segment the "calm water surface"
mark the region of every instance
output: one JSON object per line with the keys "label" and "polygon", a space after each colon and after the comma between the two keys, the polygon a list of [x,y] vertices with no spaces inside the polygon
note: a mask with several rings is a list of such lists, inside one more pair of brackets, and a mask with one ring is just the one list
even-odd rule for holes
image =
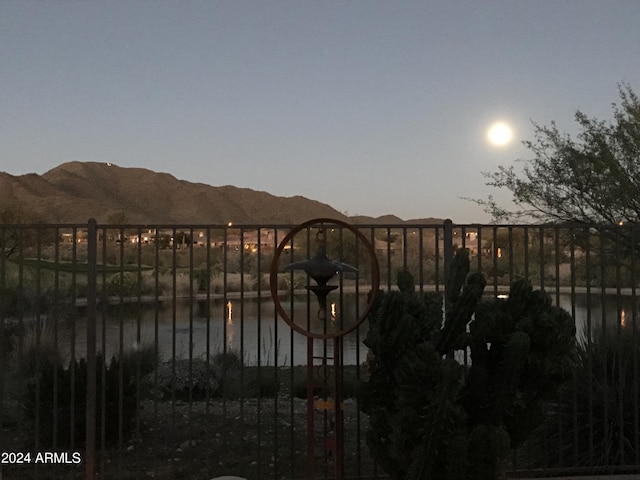
{"label": "calm water surface", "polygon": [[[307,338],[289,327],[276,313],[271,299],[245,299],[241,303],[240,299],[227,301],[213,300],[208,304],[203,301],[196,301],[192,304],[179,300],[173,309],[173,304],[111,306],[106,314],[98,315],[97,336],[98,350],[105,350],[108,356],[143,345],[157,342],[162,359],[181,358],[203,358],[207,353],[213,355],[219,352],[232,350],[240,354],[247,365],[305,365],[307,356]],[[633,297],[595,294],[588,296],[584,294],[570,295],[561,293],[558,304],[574,315],[578,338],[584,338],[589,330],[593,333],[603,326],[621,325],[630,329],[636,320]],[[360,364],[366,359],[367,349],[362,343],[367,331],[366,320],[360,327],[346,336],[343,341],[344,364]],[[296,321],[306,325],[307,319],[311,318],[312,328],[321,329],[323,323],[316,319],[317,304],[314,299],[308,306],[306,298],[297,298],[293,303],[283,301],[283,305]],[[78,320],[76,324],[76,357],[84,356],[86,344],[86,320]],[[330,327],[344,317],[355,318],[355,298],[347,298],[343,304],[345,315],[341,316],[339,311],[326,323]],[[314,340],[314,355],[331,354],[333,342],[329,341],[325,344],[320,340]]]}
{"label": "calm water surface", "polygon": [[[97,349],[106,351],[108,356],[119,353],[121,346],[124,351],[143,345],[158,343],[160,353],[163,359],[180,358],[204,358],[207,354],[214,355],[225,350],[240,353],[246,365],[276,365],[281,366],[306,364],[307,354],[307,338],[289,327],[287,323],[277,316],[273,303],[270,299],[252,299],[221,301],[211,301],[208,307],[206,301],[196,301],[191,305],[187,302],[177,302],[175,308],[170,304],[139,306],[110,307],[106,315],[98,314],[97,327]],[[359,328],[345,336],[343,340],[343,355],[345,364],[359,364],[366,358],[366,348],[362,343],[368,328],[365,321]],[[314,300],[308,307],[305,299],[296,299],[291,310],[291,303],[283,301],[283,305],[296,322],[306,326],[308,318],[312,318],[312,329],[319,332],[323,323],[316,319],[317,304]],[[83,356],[86,351],[86,320],[81,320],[76,324],[77,356]],[[318,339],[314,341],[314,355],[323,355],[325,347],[329,356],[333,349],[333,341],[324,342]],[[340,314],[334,305],[335,314],[327,321],[328,329],[341,320]],[[346,299],[344,310],[355,313],[355,301]],[[349,315],[352,322],[355,315]]]}

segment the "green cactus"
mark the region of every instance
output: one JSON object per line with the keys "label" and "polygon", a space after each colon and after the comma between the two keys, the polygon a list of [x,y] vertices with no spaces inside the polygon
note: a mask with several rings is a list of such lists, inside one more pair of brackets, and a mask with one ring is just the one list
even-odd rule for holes
{"label": "green cactus", "polygon": [[[572,317],[565,311],[551,305],[550,298],[542,292],[536,292],[524,281],[514,283],[508,300],[481,301],[486,282],[482,275],[469,272],[468,254],[461,250],[453,260],[445,298],[438,293],[420,294],[414,291],[413,280],[407,272],[401,272],[397,279],[401,290],[380,295],[369,319],[369,331],[364,342],[370,349],[373,356],[369,378],[359,386],[359,407],[370,419],[367,442],[376,462],[395,480],[425,480],[446,478],[450,480],[495,480],[503,477],[510,449],[520,444],[543,419],[546,401],[550,400],[567,375],[575,340],[575,328]],[[455,352],[468,348],[471,361],[468,366],[457,363]],[[446,306],[445,322],[442,313],[443,302]]]}
{"label": "green cactus", "polygon": [[[482,275],[477,274],[473,274],[468,277],[467,281],[457,299],[450,307],[447,313],[444,326],[442,330],[438,344],[437,349],[441,354],[449,354],[454,350],[464,346],[463,339],[467,337],[465,334],[467,325],[471,320],[473,314],[478,303],[481,299],[486,285],[486,281]],[[468,262],[466,265],[462,264],[468,272]]]}

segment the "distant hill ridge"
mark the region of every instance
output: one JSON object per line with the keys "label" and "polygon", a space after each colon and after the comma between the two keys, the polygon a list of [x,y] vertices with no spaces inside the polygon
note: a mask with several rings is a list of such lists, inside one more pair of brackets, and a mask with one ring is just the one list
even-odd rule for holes
{"label": "distant hill ridge", "polygon": [[[63,223],[79,223],[93,217],[100,223],[107,223],[111,219],[124,216],[128,223],[161,224],[222,224],[230,222],[237,224],[296,224],[314,218],[327,217],[355,223],[376,223],[401,224],[406,222],[392,215],[376,218],[362,216],[348,217],[326,204],[300,196],[288,197],[277,197],[266,192],[232,186],[214,186],[180,180],[167,173],[160,173],[141,168],[126,168],[111,164],[92,162],[66,162],[41,175],[31,174],[15,176],[0,171],[0,205],[19,205],[32,214],[40,221]],[[406,223],[443,223],[440,219],[430,218],[410,221]]]}

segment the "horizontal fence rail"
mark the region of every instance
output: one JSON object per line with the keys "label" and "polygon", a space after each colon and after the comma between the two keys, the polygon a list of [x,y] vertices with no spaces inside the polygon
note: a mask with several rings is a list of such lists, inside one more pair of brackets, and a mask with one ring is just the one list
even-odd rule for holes
{"label": "horizontal fence rail", "polygon": [[[179,478],[208,479],[221,475],[236,475],[251,479],[301,478],[305,474],[307,341],[278,317],[270,293],[269,274],[274,253],[293,225],[99,225],[92,221],[87,224],[0,225],[0,451],[15,454],[0,466],[4,478]],[[447,222],[437,225],[357,225],[374,249],[379,263],[381,290],[394,290],[398,271],[410,271],[417,291],[443,293],[454,251],[468,249],[472,268],[487,279],[486,298],[507,296],[512,282],[523,278],[550,295],[552,303],[569,311],[576,322],[579,350],[573,375],[549,410],[549,419],[526,444],[511,453],[511,476],[570,472],[640,473],[638,298],[640,230],[632,225],[457,225]],[[342,340],[345,441],[344,469],[347,477],[374,478],[387,476],[373,461],[366,444],[367,416],[359,411],[355,393],[359,382],[367,378],[367,349],[362,342],[368,329],[366,321]],[[340,276],[331,305],[331,322],[348,322],[358,317],[372,286],[365,280],[373,267],[359,239],[338,227],[327,233],[329,257],[356,266],[357,277]],[[307,288],[309,280],[302,271],[280,272],[277,277],[279,299],[292,315],[304,322],[316,308]],[[288,264],[314,255],[313,230],[294,238],[281,254]],[[17,455],[31,456],[20,464]]]}

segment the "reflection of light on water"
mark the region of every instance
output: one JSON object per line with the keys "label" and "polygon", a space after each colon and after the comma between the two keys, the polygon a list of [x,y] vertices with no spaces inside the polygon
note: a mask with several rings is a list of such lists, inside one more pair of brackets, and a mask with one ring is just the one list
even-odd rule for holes
{"label": "reflection of light on water", "polygon": [[[234,336],[234,331],[232,326],[226,331],[226,340],[228,348],[232,348],[233,344]],[[233,306],[231,301],[228,301],[226,305],[227,311],[227,316],[228,324],[231,325],[233,324],[233,320],[232,316]]]}
{"label": "reflection of light on water", "polygon": [[336,318],[336,303],[331,303],[331,318],[334,319]]}
{"label": "reflection of light on water", "polygon": [[624,309],[621,310],[620,319],[620,326],[623,328],[627,327],[626,326],[626,313]]}

